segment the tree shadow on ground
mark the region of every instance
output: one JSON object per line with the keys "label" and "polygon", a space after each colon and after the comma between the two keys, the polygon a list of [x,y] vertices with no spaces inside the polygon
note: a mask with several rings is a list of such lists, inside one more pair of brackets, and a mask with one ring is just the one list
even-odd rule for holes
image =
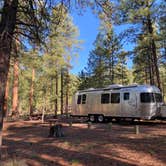
{"label": "tree shadow on ground", "polygon": [[[133,128],[130,126],[121,126],[117,125],[113,126],[111,132],[107,127],[109,126],[103,125],[97,125],[92,129],[87,129],[86,125],[83,128],[79,126],[70,127],[64,126],[65,137],[61,138],[47,138],[49,130],[48,125],[32,124],[33,125],[23,123],[24,126],[14,126],[13,127],[11,123],[8,128],[8,134],[5,136],[4,141],[5,148],[9,157],[14,157],[28,159],[33,160],[37,162],[41,165],[72,165],[72,164],[93,166],[102,165],[139,165],[139,162],[132,158],[126,158],[124,153],[123,157],[116,148],[124,147],[130,150],[137,151],[135,152],[140,153],[146,154],[152,153],[152,156],[163,163],[165,163],[166,161],[164,154],[165,154],[165,135],[158,135],[145,137],[145,136],[140,137],[133,134]],[[148,130],[145,128],[144,134],[150,134],[151,132],[155,132],[156,128],[150,129]]]}
{"label": "tree shadow on ground", "polygon": [[[104,165],[129,166],[133,166],[136,165],[129,162],[126,162],[120,159],[115,159],[110,156],[111,157],[106,157],[102,156],[99,154],[94,154],[87,152],[80,152],[72,150],[66,149],[61,148],[54,146],[45,145],[45,142],[40,142],[35,145],[30,144],[29,142],[21,141],[10,141],[6,140],[5,142],[7,146],[8,152],[8,156],[15,158],[19,158],[28,159],[32,160],[37,161],[38,164],[43,165],[51,166],[55,165],[59,166],[64,165],[71,165],[75,163],[82,165],[96,166],[99,165],[99,166],[104,164]],[[38,150],[38,146],[40,146],[40,150]],[[12,146],[12,150],[10,149]]]}

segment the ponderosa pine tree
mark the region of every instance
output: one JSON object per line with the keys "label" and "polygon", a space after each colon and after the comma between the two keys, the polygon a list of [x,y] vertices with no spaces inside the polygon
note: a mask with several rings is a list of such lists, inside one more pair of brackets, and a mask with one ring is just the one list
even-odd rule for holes
{"label": "ponderosa pine tree", "polygon": [[91,78],[90,80],[93,82],[90,83],[91,87],[103,87],[105,85],[106,79],[106,70],[105,59],[106,59],[105,55],[104,50],[101,45],[100,45],[96,42],[102,42],[99,40],[102,40],[103,36],[102,38],[101,34],[98,34],[98,35],[96,39],[95,45],[95,49],[91,51],[89,55],[87,69],[88,67],[88,74],[89,72],[88,76],[89,74]]}
{"label": "ponderosa pine tree", "polygon": [[100,30],[99,34],[98,34],[94,43],[95,48],[90,53],[88,61],[88,71],[84,72],[84,71],[81,73],[80,78],[82,77],[83,78],[81,85],[79,86],[86,88],[82,84],[89,83],[86,87],[97,87],[103,87],[107,85],[117,83],[115,80],[117,80],[116,77],[119,76],[117,71],[114,71],[117,69],[116,66],[118,63],[120,56],[121,54],[122,56],[122,51],[121,36],[117,36],[114,32],[113,29],[111,21],[110,23],[110,18],[105,15],[105,13],[101,13],[100,12],[99,17],[101,21]]}
{"label": "ponderosa pine tree", "polygon": [[160,59],[159,59],[161,64],[160,66],[161,82],[162,89],[163,95],[163,100],[164,98],[166,102],[166,11],[165,13],[166,9],[166,5],[163,0],[161,4],[160,5],[160,11],[159,9],[160,14],[159,21],[158,20],[159,28],[159,40],[158,40],[160,51]]}
{"label": "ponderosa pine tree", "polygon": [[[144,0],[146,1],[139,0],[130,1],[132,0],[126,0],[128,1],[123,1],[119,2],[119,6],[118,6],[120,10],[116,10],[118,11],[117,14],[116,12],[117,16],[119,11],[119,17],[120,24],[127,23],[133,25],[135,25],[131,27],[135,29],[131,31],[135,32],[130,34],[134,35],[133,36],[134,41],[138,41],[144,42],[146,39],[146,45],[147,47],[146,52],[148,57],[148,61],[151,73],[150,79],[151,79],[150,83],[153,84],[153,78],[154,80],[154,84],[161,88],[160,74],[159,71],[157,49],[156,42],[156,38],[155,21],[159,14],[158,11],[158,5],[156,0]],[[140,39],[140,35],[141,33],[141,37]],[[140,46],[139,49],[141,49]]]}
{"label": "ponderosa pine tree", "polygon": [[18,99],[19,99],[18,93],[19,83],[19,62],[18,57],[14,57],[13,68],[13,78],[12,93],[12,111],[11,116],[14,117],[15,117],[19,115],[18,105],[19,103]]}
{"label": "ponderosa pine tree", "polygon": [[90,73],[89,74],[86,68],[82,70],[81,70],[78,75],[79,83],[79,85],[78,90],[82,90],[87,89],[93,87],[91,78]]}
{"label": "ponderosa pine tree", "polygon": [[[79,49],[80,42],[77,38],[78,34],[78,32],[77,28],[73,23],[72,19],[68,12],[66,7],[64,6],[62,10],[61,11],[62,19],[57,28],[55,28],[54,20],[57,16],[59,9],[57,10],[55,9],[61,7],[59,6],[58,6],[52,10],[52,17],[50,25],[50,35],[48,41],[49,39],[49,50],[47,53],[47,57],[51,60],[49,63],[49,69],[47,70],[51,70],[52,77],[53,77],[56,85],[54,98],[55,104],[55,112],[57,112],[58,106],[58,79],[58,75],[61,75],[61,86],[62,90],[61,91],[61,103],[62,101],[61,108],[61,113],[63,113],[62,108],[62,104],[64,108],[64,103],[66,104],[65,108],[67,108],[68,103],[69,87],[69,71],[71,67],[70,63],[70,59],[72,59],[77,53],[78,47]],[[65,69],[65,72],[61,72],[61,69]],[[64,102],[63,96],[65,96],[66,102]]]}
{"label": "ponderosa pine tree", "polygon": [[13,50],[12,48],[13,52],[13,76],[12,91],[12,106],[11,111],[12,109],[11,116],[13,117],[17,117],[19,114],[19,107],[18,109],[19,103],[19,58],[20,50],[19,52],[20,46],[20,45],[19,41],[15,39],[15,41],[13,43]]}
{"label": "ponderosa pine tree", "polygon": [[[115,70],[117,69],[116,66],[118,63],[121,53],[121,47],[117,36],[111,31],[112,32],[106,34],[100,33],[98,35],[95,42],[95,49],[89,53],[88,63],[87,70],[81,72],[79,78],[80,76],[81,83],[79,88],[101,87],[105,87],[107,85],[117,83],[117,77],[119,75],[117,71]],[[123,71],[126,72],[126,70]],[[123,66],[124,68],[124,63]]]}
{"label": "ponderosa pine tree", "polygon": [[118,62],[114,70],[115,70],[115,76],[116,76],[115,78],[115,82],[118,84],[127,85],[132,82],[132,78],[130,78],[130,72],[128,68],[127,67],[126,56],[127,58],[128,52],[122,51],[121,52],[118,57]]}
{"label": "ponderosa pine tree", "polygon": [[[4,106],[4,102],[5,90],[7,80],[7,76],[9,69],[11,50],[12,52],[12,45],[13,39],[17,36],[16,34],[16,29],[21,28],[21,30],[17,31],[17,33],[20,33],[25,36],[32,39],[39,39],[39,34],[43,29],[44,25],[43,18],[47,18],[45,17],[44,16],[44,9],[42,12],[40,7],[40,12],[36,12],[37,8],[35,10],[35,5],[33,4],[37,2],[31,0],[27,2],[16,0],[2,0],[0,4],[0,56],[0,106],[0,147],[1,145],[1,132],[3,125],[3,115],[4,109],[3,111]],[[43,17],[38,17],[41,16],[41,13]]]}
{"label": "ponderosa pine tree", "polygon": [[160,4],[160,11],[159,9],[160,16],[158,21],[159,27],[159,39],[158,41],[160,44],[161,55],[160,60],[162,64],[165,64],[165,69],[166,67],[166,11],[165,13],[166,9],[166,4],[164,3],[164,0],[162,1],[163,3]]}
{"label": "ponderosa pine tree", "polygon": [[8,112],[8,107],[9,93],[9,85],[10,87],[9,80],[10,76],[9,73],[11,72],[8,72],[7,80],[6,85],[5,91],[5,95],[4,108],[4,116],[7,116]]}
{"label": "ponderosa pine tree", "polygon": [[[40,72],[42,64],[42,58],[39,54],[39,51],[37,47],[35,49],[34,45],[33,48],[31,50],[27,51],[22,50],[20,54],[21,54],[20,59],[20,70],[22,74],[20,76],[19,92],[20,98],[20,109],[23,110],[28,111],[26,112],[30,115],[32,115],[34,110],[35,110],[35,96],[36,80],[39,78],[37,78]],[[28,108],[25,108],[25,104],[26,106]]]}
{"label": "ponderosa pine tree", "polygon": [[[36,43],[41,43],[42,41],[48,33],[48,26],[50,15],[50,9],[59,3],[61,3],[69,8],[71,7],[71,1],[62,1],[64,0],[59,1],[43,0],[44,1],[38,0],[30,0],[26,1],[18,0],[2,0],[0,3],[0,79],[0,130],[2,129],[3,123],[3,113],[4,103],[5,89],[7,80],[7,76],[9,69],[10,57],[12,48],[12,44],[13,40],[16,36],[20,36],[20,35]],[[108,9],[107,1],[97,1],[97,0],[93,2],[99,6],[99,7]],[[88,5],[92,5],[93,4],[88,1],[81,0],[81,1],[76,2],[77,6],[79,6],[84,7]],[[61,19],[61,15],[60,15],[54,20],[56,25],[58,25]],[[0,143],[1,145],[1,140]]]}

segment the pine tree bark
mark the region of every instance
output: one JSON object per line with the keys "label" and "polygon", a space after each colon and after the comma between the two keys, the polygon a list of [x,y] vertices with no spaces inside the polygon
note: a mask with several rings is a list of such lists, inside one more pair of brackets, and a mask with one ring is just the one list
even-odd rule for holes
{"label": "pine tree bark", "polygon": [[66,105],[65,112],[66,110],[66,115],[68,115],[69,99],[69,78],[70,80],[69,76],[69,72],[67,69],[66,80]]}
{"label": "pine tree bark", "polygon": [[33,115],[34,106],[33,105],[34,89],[34,85],[35,77],[35,70],[33,67],[32,72],[31,85],[30,90],[29,103],[29,110],[30,116]]}
{"label": "pine tree bark", "polygon": [[18,94],[19,78],[19,64],[18,59],[16,56],[14,59],[13,74],[13,81],[12,96],[12,117],[14,117],[18,115],[19,115],[18,106]]}
{"label": "pine tree bark", "polygon": [[9,71],[8,73],[6,85],[5,94],[4,109],[3,107],[4,111],[4,116],[7,116],[8,114],[8,105],[9,91],[9,80],[10,76],[9,75]]}
{"label": "pine tree bark", "polygon": [[111,68],[112,72],[111,75],[112,73],[111,78],[112,84],[114,84],[114,59],[112,54],[111,61]]}
{"label": "pine tree bark", "polygon": [[[9,68],[9,59],[10,57],[8,52],[2,49],[0,51],[0,156],[1,154],[2,137],[2,133],[3,123],[4,112],[5,98],[5,92],[7,80],[7,76]],[[0,48],[4,48],[1,46],[3,46],[2,41],[0,41]]]}
{"label": "pine tree bark", "polygon": [[161,90],[161,85],[160,76],[158,64],[158,60],[156,52],[156,45],[154,39],[152,39],[151,43],[152,41],[152,49],[154,62],[154,66],[156,74],[157,84],[159,89]]}
{"label": "pine tree bark", "polygon": [[5,94],[6,84],[7,80],[7,76],[9,69],[10,56],[11,50],[12,40],[15,28],[16,22],[17,9],[18,5],[18,0],[8,0],[4,1],[4,4],[1,11],[2,11],[0,25],[0,156],[1,154],[2,137],[3,119],[4,112]]}
{"label": "pine tree bark", "polygon": [[55,88],[56,88],[55,91],[56,98],[55,101],[55,116],[57,116],[58,110],[58,85],[59,87],[58,82],[58,71],[56,75],[56,80],[55,85],[56,83]]}
{"label": "pine tree bark", "polygon": [[154,74],[153,76],[154,72],[153,69],[154,71],[153,67],[153,64],[151,54],[148,54],[149,64],[148,62],[149,76],[150,85],[154,85]]}
{"label": "pine tree bark", "polygon": [[[153,35],[154,32],[152,24],[152,20],[150,14],[150,12],[147,16],[147,28],[151,38],[150,41],[150,49],[152,57],[152,63],[153,61],[152,68],[153,66],[155,71],[154,72],[156,76],[157,85],[160,90],[161,88],[160,73],[159,74],[158,59],[156,50],[156,46],[155,41]],[[150,7],[149,2],[148,1],[146,5],[149,9]]]}
{"label": "pine tree bark", "polygon": [[63,100],[64,94],[64,73],[62,68],[61,71],[61,116],[63,113],[63,108],[64,102],[63,104],[64,98]]}

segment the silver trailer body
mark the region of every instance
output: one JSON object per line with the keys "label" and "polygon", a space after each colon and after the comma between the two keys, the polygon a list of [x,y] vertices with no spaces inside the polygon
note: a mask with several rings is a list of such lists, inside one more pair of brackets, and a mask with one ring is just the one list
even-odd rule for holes
{"label": "silver trailer body", "polygon": [[159,109],[162,104],[162,99],[160,90],[157,87],[148,85],[132,85],[128,86],[116,85],[110,85],[110,86],[106,88],[96,89],[90,89],[84,90],[77,92],[73,98],[72,111],[72,116],[95,116],[115,118],[132,118],[147,119],[151,119],[154,117],[160,116],[160,109]]}
{"label": "silver trailer body", "polygon": [[160,110],[161,118],[166,118],[166,105],[162,105]]}

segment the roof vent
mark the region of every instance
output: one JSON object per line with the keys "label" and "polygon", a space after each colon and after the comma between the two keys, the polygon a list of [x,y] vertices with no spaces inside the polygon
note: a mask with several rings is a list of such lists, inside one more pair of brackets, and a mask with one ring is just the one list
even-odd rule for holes
{"label": "roof vent", "polygon": [[116,88],[123,87],[123,85],[119,84],[113,84],[111,85],[110,85],[106,88]]}
{"label": "roof vent", "polygon": [[94,90],[94,88],[87,88],[89,89],[85,89],[88,90]]}

